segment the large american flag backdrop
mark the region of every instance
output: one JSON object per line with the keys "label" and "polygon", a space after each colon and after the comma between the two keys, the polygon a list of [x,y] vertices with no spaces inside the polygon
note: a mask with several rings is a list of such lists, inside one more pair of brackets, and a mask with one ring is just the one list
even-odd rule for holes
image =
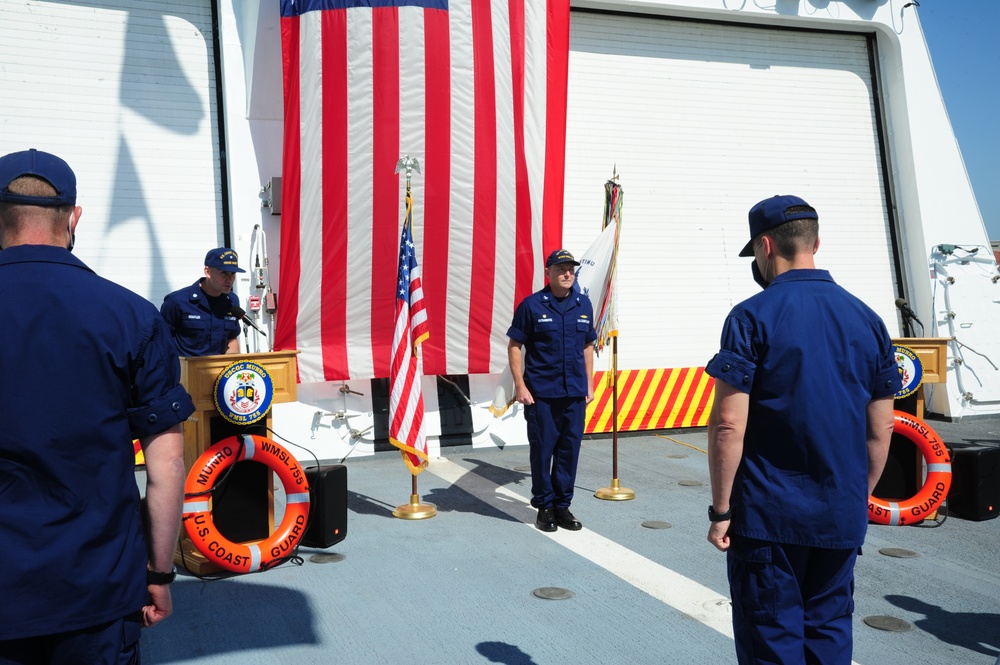
{"label": "large american flag backdrop", "polygon": [[394,317],[397,250],[405,184],[394,168],[403,154],[417,158],[422,173],[413,177],[414,194],[424,204],[413,212],[413,233],[420,256],[429,335],[421,350],[424,375],[498,373],[506,364],[506,331],[516,303],[542,285],[544,253],[561,245],[570,0],[281,0],[285,108],[278,308],[274,347],[299,350],[299,381],[310,382],[389,376]]}

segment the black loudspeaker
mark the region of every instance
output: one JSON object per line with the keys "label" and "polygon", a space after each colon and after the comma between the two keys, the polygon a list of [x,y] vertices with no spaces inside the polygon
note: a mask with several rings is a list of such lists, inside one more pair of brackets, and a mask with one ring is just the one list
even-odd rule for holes
{"label": "black loudspeaker", "polygon": [[948,498],[949,513],[962,518],[974,521],[981,521],[997,517],[1000,512],[1000,447],[978,445],[966,443],[947,443],[952,455],[952,483]]}
{"label": "black loudspeaker", "polygon": [[304,547],[327,548],[343,540],[347,534],[347,467],[343,465],[325,465],[318,467],[308,467],[305,471],[311,494],[309,524],[302,541]]}

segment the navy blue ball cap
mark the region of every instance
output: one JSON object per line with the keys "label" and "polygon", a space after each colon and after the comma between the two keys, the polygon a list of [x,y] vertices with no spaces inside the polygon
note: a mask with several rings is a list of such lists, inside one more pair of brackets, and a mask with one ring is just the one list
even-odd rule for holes
{"label": "navy blue ball cap", "polygon": [[578,266],[580,264],[568,250],[564,249],[559,249],[552,252],[548,257],[545,266],[547,268],[557,264],[568,263]]}
{"label": "navy blue ball cap", "polygon": [[758,203],[751,208],[748,215],[749,219],[750,239],[738,256],[743,257],[753,256],[752,240],[764,232],[790,221],[801,219],[818,219],[818,214],[808,203],[799,197],[792,195],[774,196]]}
{"label": "navy blue ball cap", "polygon": [[[76,206],[76,176],[68,164],[62,159],[54,155],[33,148],[28,150],[8,154],[0,158],[0,202],[30,205],[46,207]],[[9,191],[10,183],[23,176],[32,176],[40,178],[49,183],[57,193],[53,196],[36,196],[21,194]]]}
{"label": "navy blue ball cap", "polygon": [[238,255],[233,249],[222,247],[210,250],[207,254],[205,260],[205,266],[215,268],[225,272],[238,273],[247,272],[238,266]]}

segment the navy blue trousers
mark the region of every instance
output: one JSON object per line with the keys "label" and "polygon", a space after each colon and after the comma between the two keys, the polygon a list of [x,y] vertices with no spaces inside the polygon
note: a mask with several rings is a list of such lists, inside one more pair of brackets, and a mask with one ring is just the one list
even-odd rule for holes
{"label": "navy blue trousers", "polygon": [[762,664],[801,665],[807,664],[848,665],[852,662],[852,628],[854,572],[858,549],[826,549],[777,543],[732,536],[731,546],[727,552],[728,573],[733,604],[733,624],[738,661],[741,665]]}
{"label": "navy blue trousers", "polygon": [[139,643],[141,630],[141,613],[137,612],[124,618],[84,629],[28,638],[0,641],[0,665],[140,665]]}
{"label": "navy blue trousers", "polygon": [[573,498],[576,473],[585,421],[586,399],[582,397],[546,399],[536,397],[534,404],[525,406],[524,415],[526,420],[530,463],[532,476],[531,505],[537,508],[568,508]]}

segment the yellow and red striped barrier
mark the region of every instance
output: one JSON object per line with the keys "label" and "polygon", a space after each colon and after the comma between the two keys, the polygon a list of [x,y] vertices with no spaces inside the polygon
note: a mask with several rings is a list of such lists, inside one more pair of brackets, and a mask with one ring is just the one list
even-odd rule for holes
{"label": "yellow and red striped barrier", "polygon": [[[618,431],[636,431],[706,426],[714,395],[714,379],[705,373],[705,367],[690,368],[619,370],[618,375]],[[588,406],[585,433],[606,433],[612,431],[613,404],[612,376],[609,371],[598,371],[594,376],[595,400]]]}

